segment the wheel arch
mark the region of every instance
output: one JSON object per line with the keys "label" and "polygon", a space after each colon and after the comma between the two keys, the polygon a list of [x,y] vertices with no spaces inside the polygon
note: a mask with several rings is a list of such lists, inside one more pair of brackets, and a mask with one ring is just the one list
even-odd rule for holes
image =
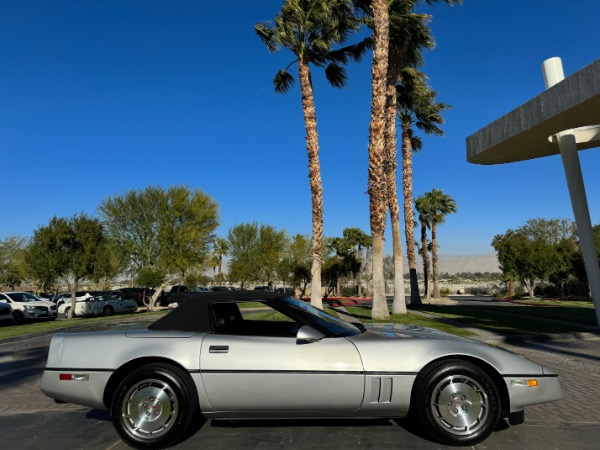
{"label": "wheel arch", "polygon": [[[460,360],[472,363],[487,374],[493,382],[499,394],[501,411],[501,417],[505,418],[509,416],[510,412],[510,400],[507,386],[503,378],[497,370],[490,364],[482,359],[466,355],[447,355],[431,361],[420,370],[417,376],[417,380],[426,368],[435,363],[448,360]],[[414,411],[414,402],[416,398],[415,391],[417,383],[415,382],[412,387],[411,394],[411,404],[410,409]]]}
{"label": "wheel arch", "polygon": [[162,357],[142,357],[130,361],[118,368],[110,377],[106,385],[103,396],[103,402],[106,408],[110,410],[113,397],[116,390],[119,384],[128,373],[138,368],[148,364],[157,363],[167,364],[179,369],[189,377],[189,372],[180,364],[173,360]]}

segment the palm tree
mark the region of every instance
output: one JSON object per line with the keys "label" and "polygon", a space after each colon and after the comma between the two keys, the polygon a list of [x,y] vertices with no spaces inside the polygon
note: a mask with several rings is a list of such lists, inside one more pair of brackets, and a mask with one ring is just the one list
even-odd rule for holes
{"label": "palm tree", "polygon": [[372,319],[385,319],[389,317],[389,312],[385,293],[384,262],[383,248],[387,211],[387,204],[385,192],[386,183],[383,167],[385,151],[385,116],[387,76],[389,41],[389,10],[387,0],[372,0],[371,4],[373,19],[373,37],[374,45],[372,67],[372,96],[368,154],[369,158],[368,179],[368,191],[370,202],[370,224],[373,241],[373,292]]}
{"label": "palm tree", "polygon": [[428,210],[427,199],[425,196],[420,196],[415,199],[415,205],[416,209],[419,214],[419,220],[421,227],[421,242],[420,251],[423,261],[424,287],[424,293],[427,300],[432,296],[429,287],[429,282],[430,274],[429,270],[430,266],[429,257],[429,252],[430,246],[427,237],[427,228],[430,228],[430,220],[428,216],[429,212]]}
{"label": "palm tree", "polygon": [[365,266],[366,258],[363,258],[363,250],[371,245],[371,238],[362,230],[358,228],[347,228],[343,230],[343,238],[352,248],[355,259],[361,263],[359,272],[355,275],[355,281],[357,285],[357,293],[358,297],[362,297],[361,275]]}
{"label": "palm tree", "polygon": [[414,67],[422,63],[421,51],[425,48],[433,48],[433,41],[427,24],[429,16],[412,12],[414,0],[401,0],[390,3],[390,46],[388,59],[386,98],[385,160],[384,165],[387,201],[391,218],[393,245],[394,271],[394,298],[392,309],[393,314],[407,314],[405,295],[400,220],[400,212],[396,179],[397,167],[396,135],[397,85],[401,81],[403,68]]}
{"label": "palm tree", "polygon": [[217,274],[222,274],[223,257],[228,254],[229,248],[229,244],[227,240],[220,237],[217,237],[214,242],[212,255],[213,271],[213,280]]}
{"label": "palm tree", "polygon": [[421,150],[422,142],[419,137],[414,134],[414,127],[428,134],[443,136],[443,132],[438,125],[444,124],[444,119],[440,114],[451,106],[436,101],[437,93],[430,88],[427,84],[425,75],[416,69],[405,69],[403,73],[402,84],[397,87],[398,117],[402,131],[402,154],[405,232],[407,245],[407,256],[409,267],[411,290],[411,303],[420,303],[416,267],[416,259],[414,239],[413,198],[413,189],[412,152]]}
{"label": "palm tree", "polygon": [[[384,196],[391,214],[394,256],[394,295],[393,310],[395,314],[406,313],[406,306],[404,296],[404,283],[401,240],[400,235],[399,210],[396,179],[397,164],[396,159],[396,86],[402,79],[402,71],[408,67],[417,67],[422,64],[421,51],[425,48],[432,48],[434,43],[427,25],[430,16],[413,13],[415,5],[424,2],[428,4],[436,3],[441,0],[390,0],[388,13],[389,29],[388,67],[386,77],[386,92],[384,142]],[[368,15],[369,11],[370,0],[355,0],[355,5]],[[417,284],[411,291],[416,293],[416,298],[420,301]],[[414,248],[410,246],[409,255],[416,262],[414,255]],[[449,4],[460,3],[460,0],[443,0]],[[375,20],[368,20],[369,25],[374,28]],[[416,271],[413,271],[414,280],[416,283]],[[375,12],[373,8],[372,12],[374,17]],[[413,241],[407,244],[412,246]],[[379,259],[374,261],[379,264]]]}
{"label": "palm tree", "polygon": [[294,78],[287,70],[297,62],[306,134],[306,145],[308,153],[309,179],[312,204],[312,275],[311,304],[322,309],[321,286],[321,277],[323,234],[323,203],[316,115],[310,65],[325,69],[325,74],[329,82],[335,87],[344,87],[346,80],[345,72],[341,64],[346,64],[350,59],[359,60],[367,47],[366,41],[333,51],[334,46],[345,43],[351,34],[358,30],[360,24],[350,0],[286,0],[275,18],[275,24],[264,23],[255,25],[256,33],[270,51],[274,52],[283,47],[291,51],[297,57],[286,68],[279,71],[274,78],[274,85],[276,93],[286,93],[294,82]]}
{"label": "palm tree", "polygon": [[437,189],[432,189],[432,191],[424,194],[425,201],[425,208],[427,216],[429,220],[431,231],[432,258],[433,278],[433,298],[440,298],[438,256],[437,231],[437,225],[445,222],[446,215],[457,212],[457,205],[453,198],[446,194],[441,190]]}

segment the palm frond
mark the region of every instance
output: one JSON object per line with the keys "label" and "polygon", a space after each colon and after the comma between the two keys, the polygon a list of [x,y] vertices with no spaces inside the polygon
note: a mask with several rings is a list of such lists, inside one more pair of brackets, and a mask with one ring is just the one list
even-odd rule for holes
{"label": "palm frond", "polygon": [[255,32],[256,34],[266,46],[270,52],[275,52],[279,50],[279,44],[275,30],[267,23],[259,23],[255,25]]}
{"label": "palm frond", "polygon": [[344,68],[334,63],[331,63],[326,67],[325,72],[326,77],[330,84],[334,87],[340,88],[345,86],[347,79],[346,73]]}
{"label": "palm frond", "polygon": [[276,93],[286,93],[291,87],[295,81],[294,77],[290,73],[283,69],[278,71],[273,81],[274,86]]}

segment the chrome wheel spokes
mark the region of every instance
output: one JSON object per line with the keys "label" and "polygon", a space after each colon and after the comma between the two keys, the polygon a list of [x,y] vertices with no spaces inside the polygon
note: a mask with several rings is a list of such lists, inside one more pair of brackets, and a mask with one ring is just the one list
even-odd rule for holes
{"label": "chrome wheel spokes", "polygon": [[122,408],[123,424],[131,433],[140,437],[158,436],[166,432],[175,420],[179,412],[179,407],[177,398],[173,390],[166,382],[156,379],[149,379],[140,382],[131,387],[125,396],[123,401]]}
{"label": "chrome wheel spokes", "polygon": [[436,385],[432,392],[431,405],[435,420],[444,428],[451,433],[458,435],[469,435],[479,430],[485,423],[489,413],[488,398],[482,386],[475,380],[467,376],[454,375],[445,378]]}

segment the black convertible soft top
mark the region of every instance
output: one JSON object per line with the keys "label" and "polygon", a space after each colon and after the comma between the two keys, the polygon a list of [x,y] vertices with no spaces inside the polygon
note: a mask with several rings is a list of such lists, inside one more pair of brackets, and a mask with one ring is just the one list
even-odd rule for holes
{"label": "black convertible soft top", "polygon": [[148,326],[149,330],[172,331],[203,332],[212,332],[211,317],[211,304],[219,303],[267,301],[289,297],[289,294],[264,291],[217,291],[215,292],[191,294],[180,298],[184,301],[167,314]]}

